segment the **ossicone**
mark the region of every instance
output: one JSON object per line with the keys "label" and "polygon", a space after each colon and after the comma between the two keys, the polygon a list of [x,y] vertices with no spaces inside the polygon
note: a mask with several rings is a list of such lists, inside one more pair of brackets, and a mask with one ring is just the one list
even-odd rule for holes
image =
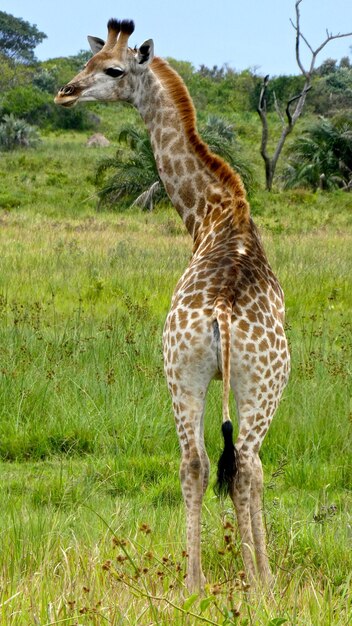
{"label": "ossicone", "polygon": [[120,28],[121,32],[128,35],[129,36],[134,32],[135,26],[134,21],[132,20],[122,20],[120,23]]}
{"label": "ossicone", "polygon": [[108,31],[114,31],[116,35],[120,32],[121,28],[121,21],[118,20],[114,18],[110,18],[107,24],[107,27]]}

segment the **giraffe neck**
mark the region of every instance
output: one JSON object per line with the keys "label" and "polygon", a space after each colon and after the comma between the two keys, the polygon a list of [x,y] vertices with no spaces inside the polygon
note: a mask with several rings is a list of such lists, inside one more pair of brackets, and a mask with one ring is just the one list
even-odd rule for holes
{"label": "giraffe neck", "polygon": [[144,78],[143,88],[139,90],[133,103],[139,111],[148,129],[159,175],[172,202],[195,243],[206,225],[211,228],[211,211],[231,213],[235,227],[240,229],[249,224],[249,209],[241,179],[221,158],[211,153],[207,146],[199,137],[196,127],[196,116],[192,101],[182,80],[172,68],[163,60],[155,58]]}

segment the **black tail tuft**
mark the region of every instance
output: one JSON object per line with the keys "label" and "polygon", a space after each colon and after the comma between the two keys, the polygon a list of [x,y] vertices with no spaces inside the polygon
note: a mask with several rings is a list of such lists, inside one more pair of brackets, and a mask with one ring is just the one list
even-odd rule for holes
{"label": "black tail tuft", "polygon": [[229,419],[222,424],[222,432],[224,440],[224,449],[218,463],[217,480],[215,487],[215,493],[219,496],[225,496],[232,492],[234,487],[234,481],[237,470],[237,463],[238,453],[233,442],[233,428],[232,423]]}

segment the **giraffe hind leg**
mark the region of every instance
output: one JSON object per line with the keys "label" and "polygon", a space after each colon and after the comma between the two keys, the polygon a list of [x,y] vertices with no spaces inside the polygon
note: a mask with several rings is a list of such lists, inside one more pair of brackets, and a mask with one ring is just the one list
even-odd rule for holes
{"label": "giraffe hind leg", "polygon": [[255,547],[252,529],[251,516],[251,488],[253,468],[253,460],[251,452],[242,447],[238,453],[238,470],[234,484],[230,495],[234,505],[241,539],[243,561],[248,580],[250,584],[255,584],[256,578]]}
{"label": "giraffe hind leg", "polygon": [[[203,425],[204,398],[189,394],[183,397],[183,402],[174,404],[174,409],[181,450],[180,480],[186,513],[187,550],[188,556],[188,562],[186,582],[188,589],[192,592],[201,590],[204,586],[205,580],[201,564],[201,512],[203,497],[209,480],[209,460],[204,446]],[[183,408],[183,413],[179,411],[180,403]]]}
{"label": "giraffe hind leg", "polygon": [[201,562],[201,543],[200,539],[201,531],[201,514],[202,502],[204,491],[204,470],[201,456],[196,449],[191,449],[187,452],[183,452],[180,469],[180,475],[181,485],[186,511],[186,523],[188,563],[186,581],[187,586],[190,592],[199,591],[204,587],[205,579],[202,569]]}
{"label": "giraffe hind leg", "polygon": [[251,495],[250,504],[252,531],[258,572],[262,582],[266,585],[270,583],[272,579],[272,575],[269,563],[266,546],[266,535],[263,518],[263,504],[262,500],[263,488],[263,473],[261,461],[257,453],[254,458],[253,467],[253,472],[251,486]]}
{"label": "giraffe hind leg", "polygon": [[261,462],[258,453],[247,447],[245,441],[239,455],[239,471],[232,497],[236,511],[242,544],[242,550],[244,565],[251,583],[257,584],[258,576],[262,584],[267,585],[272,579],[266,545],[266,534],[263,519],[263,504],[262,500],[263,490],[263,475]]}

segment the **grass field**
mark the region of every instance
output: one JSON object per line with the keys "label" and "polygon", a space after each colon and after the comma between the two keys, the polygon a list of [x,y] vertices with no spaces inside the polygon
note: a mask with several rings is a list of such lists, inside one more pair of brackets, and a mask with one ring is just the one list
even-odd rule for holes
{"label": "grass field", "polygon": [[[0,286],[0,521],[1,543],[0,625],[97,624],[222,624],[344,626],[351,622],[352,522],[351,518],[352,332],[352,212],[350,195],[341,193],[323,195],[300,192],[268,195],[258,191],[252,198],[253,215],[261,229],[267,252],[286,293],[288,335],[292,353],[292,374],[282,402],[261,451],[265,475],[265,506],[270,558],[276,578],[271,595],[245,594],[238,533],[230,501],[218,501],[210,487],[205,497],[203,527],[203,564],[209,583],[204,597],[188,596],[184,586],[184,513],[178,478],[179,450],[162,367],[161,334],[172,291],[190,256],[191,244],[178,218],[169,207],[149,215],[136,210],[118,213],[96,213],[93,181],[94,165],[102,152],[84,148],[82,136],[47,137],[40,149],[1,156],[0,231],[1,261]],[[213,469],[220,453],[221,382],[211,384],[206,413],[206,442]]]}

